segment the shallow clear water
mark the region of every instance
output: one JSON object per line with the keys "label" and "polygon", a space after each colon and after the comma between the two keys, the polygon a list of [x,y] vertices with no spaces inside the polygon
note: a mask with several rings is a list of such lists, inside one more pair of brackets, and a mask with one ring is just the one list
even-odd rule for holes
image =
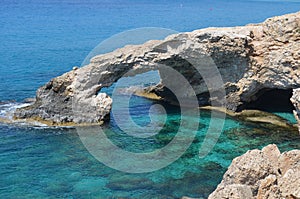
{"label": "shallow clear water", "polygon": [[[110,168],[97,161],[86,149],[81,142],[75,129],[18,127],[13,126],[1,125],[0,166],[1,185],[0,194],[2,198],[43,198],[47,197],[84,198],[104,198],[111,197],[116,198],[120,197],[131,198],[178,198],[183,196],[200,197],[207,197],[221,180],[223,174],[233,158],[244,153],[249,149],[260,148],[270,143],[276,143],[282,151],[300,148],[300,138],[296,132],[289,132],[283,129],[260,127],[253,124],[243,124],[227,118],[222,134],[211,152],[205,158],[199,159],[198,152],[206,133],[210,117],[210,112],[201,111],[201,119],[190,120],[191,125],[195,122],[199,122],[200,126],[193,143],[183,156],[172,164],[160,170],[151,173],[135,174],[124,173]],[[128,151],[139,152],[150,151],[164,146],[173,138],[177,131],[179,110],[175,107],[163,104],[170,112],[165,126],[160,133],[155,136],[144,139],[138,139],[127,135],[120,131],[112,118],[110,123],[105,128],[106,134],[110,140],[123,149]],[[139,97],[134,97],[135,107],[140,105],[140,109],[148,109],[153,102]],[[147,121],[147,113],[140,111],[138,122]]]}
{"label": "shallow clear water", "polygon": [[[276,143],[282,151],[300,148],[300,137],[295,133],[282,129],[238,122],[227,118],[220,138],[209,155],[202,159],[198,158],[198,152],[206,133],[210,119],[210,112],[201,111],[201,118],[192,118],[187,126],[199,123],[199,129],[193,143],[182,157],[167,167],[154,172],[142,174],[130,174],[117,171],[106,166],[96,160],[83,146],[75,129],[31,127],[20,125],[10,125],[0,124],[0,198],[119,198],[178,198],[183,196],[200,197],[207,197],[221,180],[223,174],[233,158],[245,152],[249,149],[260,148],[270,143]],[[300,3],[284,1],[277,2],[259,1],[224,1],[218,0],[192,1],[136,1],[102,1],[90,0],[85,2],[76,0],[52,1],[27,0],[22,1],[1,0],[0,6],[0,117],[9,109],[13,108],[16,104],[12,102],[8,103],[3,101],[15,100],[19,102],[28,97],[33,97],[36,89],[52,78],[69,70],[75,65],[80,65],[89,52],[101,41],[119,32],[134,28],[147,27],[159,27],[168,28],[181,32],[211,26],[232,26],[263,21],[267,17],[298,11],[300,7]],[[149,151],[162,147],[172,140],[178,127],[180,112],[176,107],[164,104],[168,112],[167,121],[160,133],[146,139],[138,139],[127,135],[119,129],[114,117],[105,128],[106,134],[115,144],[129,151]],[[148,109],[154,102],[138,97],[132,97],[130,103],[131,116],[136,123],[143,125],[149,123]],[[293,121],[291,113],[277,113]],[[150,83],[156,82],[152,74],[146,74]],[[114,108],[122,110],[117,104]]]}

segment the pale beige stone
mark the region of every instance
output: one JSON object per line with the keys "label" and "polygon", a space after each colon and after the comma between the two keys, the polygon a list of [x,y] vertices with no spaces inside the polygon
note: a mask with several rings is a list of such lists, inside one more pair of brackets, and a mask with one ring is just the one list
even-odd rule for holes
{"label": "pale beige stone", "polygon": [[249,151],[243,155],[234,159],[223,177],[223,179],[216,189],[209,197],[210,199],[221,198],[233,199],[234,198],[244,198],[269,199],[284,199],[282,198],[291,199],[300,198],[300,150],[293,150],[280,154],[280,153],[276,145],[272,144],[265,147],[261,150],[257,150],[257,149]]}

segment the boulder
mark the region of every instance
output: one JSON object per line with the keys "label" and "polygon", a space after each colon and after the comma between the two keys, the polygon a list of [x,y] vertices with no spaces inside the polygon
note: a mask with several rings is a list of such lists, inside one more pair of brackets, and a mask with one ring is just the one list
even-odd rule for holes
{"label": "boulder", "polygon": [[300,150],[292,150],[287,152],[281,153],[280,152],[276,145],[272,144],[265,147],[261,150],[257,150],[257,149],[249,151],[243,155],[234,159],[223,177],[223,179],[214,192],[210,194],[209,199],[226,198],[230,199],[235,198],[250,198],[265,199],[269,198],[276,199],[288,198],[292,199],[296,198],[300,198]]}

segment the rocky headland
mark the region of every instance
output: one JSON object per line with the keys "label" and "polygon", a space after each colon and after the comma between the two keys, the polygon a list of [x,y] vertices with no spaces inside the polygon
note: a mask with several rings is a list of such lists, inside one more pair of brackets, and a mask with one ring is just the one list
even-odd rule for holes
{"label": "rocky headland", "polygon": [[[283,95],[286,90],[291,93],[292,89],[300,88],[300,61],[300,12],[267,19],[266,22],[238,27],[218,28],[208,28],[186,33],[172,35],[161,41],[150,41],[140,45],[126,46],[109,53],[100,55],[91,59],[90,64],[80,68],[76,68],[58,77],[54,78],[45,85],[39,88],[36,94],[36,101],[30,106],[18,109],[14,115],[14,119],[28,119],[42,121],[48,124],[57,125],[96,124],[101,123],[107,119],[111,110],[112,100],[107,94],[100,91],[104,87],[109,87],[121,77],[146,72],[152,70],[159,70],[159,65],[163,64],[174,69],[183,74],[192,86],[198,98],[200,106],[210,104],[215,101],[222,105],[226,105],[227,109],[235,112],[245,109],[253,102],[266,92],[273,91],[277,95]],[[211,98],[208,92],[213,92],[199,74],[193,69],[195,64],[203,65],[204,59],[199,58],[199,54],[211,58],[218,69],[224,82],[223,88],[226,92],[226,102],[222,99]],[[151,91],[166,101],[172,101],[168,91],[164,84],[168,79],[168,75],[160,71],[161,83]],[[292,101],[296,108],[295,115],[299,117],[299,96],[295,94]],[[182,95],[189,97],[190,94],[183,91]],[[198,59],[194,64],[188,61]]]}

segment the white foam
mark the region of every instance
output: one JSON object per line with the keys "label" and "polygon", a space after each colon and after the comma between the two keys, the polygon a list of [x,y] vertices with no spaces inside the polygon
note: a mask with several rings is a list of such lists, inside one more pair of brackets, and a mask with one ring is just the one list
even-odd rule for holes
{"label": "white foam", "polygon": [[58,128],[75,128],[72,126],[63,126],[57,127],[53,126],[49,126],[45,124],[41,123],[37,121],[29,121],[25,119],[19,119],[17,120],[13,119],[14,111],[15,113],[16,109],[25,107],[30,105],[33,103],[26,103],[12,102],[9,102],[5,103],[1,103],[0,106],[0,122],[4,123],[9,124],[20,126],[30,127],[39,129]]}
{"label": "white foam", "polygon": [[13,102],[9,102],[7,103],[1,104],[0,107],[0,117],[5,119],[12,120],[13,116],[13,114],[17,108],[20,108],[25,107],[30,105],[30,103],[23,103]]}

